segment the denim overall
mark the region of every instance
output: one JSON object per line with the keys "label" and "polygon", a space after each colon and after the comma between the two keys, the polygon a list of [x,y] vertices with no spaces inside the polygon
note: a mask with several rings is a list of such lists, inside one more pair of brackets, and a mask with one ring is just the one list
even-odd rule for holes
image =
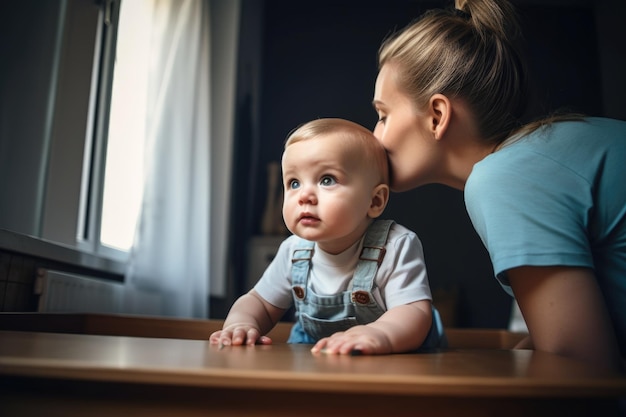
{"label": "denim overall", "polygon": [[[312,344],[337,332],[344,331],[354,326],[368,324],[378,319],[385,311],[375,300],[372,292],[378,268],[386,252],[385,247],[392,220],[375,220],[367,230],[362,249],[352,280],[352,288],[338,294],[330,295],[318,295],[308,287],[309,270],[314,248],[314,242],[301,239],[293,253],[292,262],[292,288],[297,320],[291,331],[288,343],[299,343]],[[433,323],[426,339],[420,349],[428,349],[445,347],[446,343],[442,324],[437,310],[433,306]]]}

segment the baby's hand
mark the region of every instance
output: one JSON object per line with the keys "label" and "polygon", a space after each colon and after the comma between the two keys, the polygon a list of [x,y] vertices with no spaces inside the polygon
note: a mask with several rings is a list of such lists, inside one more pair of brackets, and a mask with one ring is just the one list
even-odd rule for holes
{"label": "baby's hand", "polygon": [[270,344],[273,342],[269,337],[261,335],[259,329],[252,325],[239,323],[241,324],[233,324],[211,334],[209,340],[211,344],[219,344],[220,346],[239,345]]}
{"label": "baby's hand", "polygon": [[329,354],[385,354],[392,353],[392,349],[391,344],[387,337],[382,331],[363,325],[358,325],[344,332],[339,332],[318,341],[311,350],[312,353],[316,353],[321,352]]}

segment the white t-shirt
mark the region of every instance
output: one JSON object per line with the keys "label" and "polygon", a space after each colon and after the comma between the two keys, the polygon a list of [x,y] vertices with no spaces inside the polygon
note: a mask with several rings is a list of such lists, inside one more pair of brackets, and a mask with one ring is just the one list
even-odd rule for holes
{"label": "white t-shirt", "polygon": [[[403,226],[393,223],[390,229],[386,247],[386,253],[376,275],[373,294],[377,303],[386,310],[402,305],[422,300],[432,300],[424,259],[422,244],[416,234]],[[363,236],[359,241],[342,253],[334,255],[325,252],[315,245],[310,272],[308,287],[320,295],[333,295],[347,290],[351,287],[352,278],[363,244]],[[290,236],[281,245],[275,257],[254,288],[261,297],[271,304],[279,308],[288,309],[293,303],[291,270],[293,252],[300,237]]]}

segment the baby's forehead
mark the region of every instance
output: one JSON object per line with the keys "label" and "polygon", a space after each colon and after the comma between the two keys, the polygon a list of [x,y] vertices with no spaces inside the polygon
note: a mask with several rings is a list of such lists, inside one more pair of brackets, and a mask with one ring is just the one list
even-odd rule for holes
{"label": "baby's forehead", "polygon": [[283,165],[288,164],[290,169],[308,168],[329,169],[334,168],[349,173],[362,173],[376,171],[378,164],[373,154],[369,151],[361,138],[351,138],[344,135],[325,134],[303,140],[296,141],[287,146],[283,155]]}
{"label": "baby's forehead", "polygon": [[352,160],[364,162],[368,153],[366,145],[362,139],[353,135],[348,135],[342,132],[327,132],[313,136],[315,137],[306,138],[296,141],[288,145],[285,150],[287,152],[289,148],[296,145],[297,150],[306,156],[315,157],[315,154],[319,154],[330,153],[339,156],[345,156],[348,160]]}
{"label": "baby's forehead", "polygon": [[343,130],[339,131],[326,132],[315,135],[315,136],[305,140],[313,141],[317,140],[337,148],[341,148],[341,150],[351,152],[363,152],[367,145],[366,139],[361,132],[351,132]]}

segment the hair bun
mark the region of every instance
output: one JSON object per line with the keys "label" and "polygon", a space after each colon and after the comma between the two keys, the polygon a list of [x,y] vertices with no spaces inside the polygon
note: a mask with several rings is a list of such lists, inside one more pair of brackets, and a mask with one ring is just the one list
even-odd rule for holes
{"label": "hair bun", "polygon": [[470,20],[471,18],[471,14],[463,10],[457,8],[453,8],[453,13],[457,16],[462,18],[466,20]]}

